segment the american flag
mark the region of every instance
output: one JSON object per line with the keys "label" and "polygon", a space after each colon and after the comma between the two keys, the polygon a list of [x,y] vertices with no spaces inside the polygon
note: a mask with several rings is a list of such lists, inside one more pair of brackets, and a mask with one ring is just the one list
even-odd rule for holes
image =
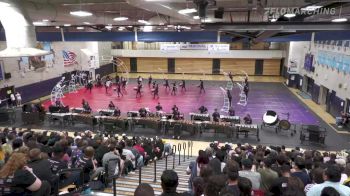
{"label": "american flag", "polygon": [[75,65],[73,64],[78,64],[76,60],[77,55],[74,52],[68,51],[63,50],[62,53],[63,51],[64,66]]}

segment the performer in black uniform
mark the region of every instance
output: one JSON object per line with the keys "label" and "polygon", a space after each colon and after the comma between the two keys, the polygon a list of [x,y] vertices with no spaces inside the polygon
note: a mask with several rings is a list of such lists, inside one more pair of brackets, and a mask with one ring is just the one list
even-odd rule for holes
{"label": "performer in black uniform", "polygon": [[158,105],[156,107],[156,111],[162,111],[162,107],[158,101]]}
{"label": "performer in black uniform", "polygon": [[122,78],[121,82],[122,84],[122,89],[125,93],[126,92],[126,88],[127,80],[126,78]]}
{"label": "performer in black uniform", "polygon": [[148,79],[148,86],[151,87],[152,81],[152,76],[150,75]]}
{"label": "performer in black uniform", "polygon": [[227,89],[227,97],[229,101],[229,106],[233,105],[232,104],[232,96],[230,90]]}
{"label": "performer in black uniform", "polygon": [[208,109],[203,105],[198,109],[201,114],[204,114],[208,112]]}
{"label": "performer in black uniform", "polygon": [[139,111],[140,117],[146,117],[147,115],[147,110],[144,108],[140,108]]}
{"label": "performer in black uniform", "polygon": [[251,114],[247,114],[243,119],[245,124],[252,124],[252,119],[250,115]]}
{"label": "performer in black uniform", "polygon": [[159,88],[157,83],[156,85],[153,92],[153,99],[155,99],[156,95],[158,99],[159,97]]}
{"label": "performer in black uniform", "polygon": [[170,90],[170,88],[169,84],[168,79],[164,79],[164,85],[167,91],[168,87]]}
{"label": "performer in black uniform", "polygon": [[108,106],[108,107],[110,110],[114,110],[115,108],[115,106],[113,102],[111,100]]}
{"label": "performer in black uniform", "polygon": [[178,110],[174,110],[173,113],[173,119],[176,120],[180,120],[180,112]]}
{"label": "performer in black uniform", "polygon": [[172,108],[173,113],[174,111],[178,111],[178,108],[175,104]]}
{"label": "performer in black uniform", "polygon": [[171,95],[176,95],[176,89],[177,91],[176,82],[174,82],[173,85],[171,93]]}
{"label": "performer in black uniform", "polygon": [[215,111],[212,115],[214,123],[215,122],[219,122],[220,116],[219,111],[218,113],[218,109],[215,109]]}
{"label": "performer in black uniform", "polygon": [[152,89],[155,89],[156,87],[156,81],[153,81],[152,84]]}
{"label": "performer in black uniform", "polygon": [[186,89],[185,80],[182,80],[181,87],[181,91],[184,91],[182,90],[186,91]]}
{"label": "performer in black uniform", "polygon": [[235,116],[235,111],[232,105],[229,109],[228,114],[230,116]]}
{"label": "performer in black uniform", "polygon": [[121,81],[120,80],[119,74],[118,76],[117,74],[115,79],[117,84]]}
{"label": "performer in black uniform", "polygon": [[91,107],[90,107],[88,102],[84,100],[83,109],[84,111],[82,112],[87,113],[91,113],[92,110]]}
{"label": "performer in black uniform", "polygon": [[201,94],[203,90],[205,94],[204,83],[201,79],[200,81],[200,85],[198,86],[200,89],[200,94]]}
{"label": "performer in black uniform", "polygon": [[136,91],[136,98],[137,98],[139,94],[140,98],[142,95],[141,94],[142,84],[140,84],[142,83],[138,84]]}
{"label": "performer in black uniform", "polygon": [[97,82],[96,86],[98,87],[102,87],[102,83],[100,75],[98,75],[96,79]]}
{"label": "performer in black uniform", "polygon": [[89,80],[86,86],[86,89],[90,91],[90,93],[91,93],[93,86],[92,80]]}
{"label": "performer in black uniform", "polygon": [[248,83],[245,83],[244,89],[243,90],[246,96],[246,99],[248,99],[248,95],[249,89]]}
{"label": "performer in black uniform", "polygon": [[123,92],[122,94],[121,89],[122,88],[120,83],[117,83],[117,85],[116,89],[118,97],[121,95],[122,96],[123,96]]}
{"label": "performer in black uniform", "polygon": [[119,117],[121,114],[121,112],[119,108],[117,106],[114,110],[113,116]]}
{"label": "performer in black uniform", "polygon": [[140,84],[142,83],[142,77],[140,75],[137,79],[137,83]]}

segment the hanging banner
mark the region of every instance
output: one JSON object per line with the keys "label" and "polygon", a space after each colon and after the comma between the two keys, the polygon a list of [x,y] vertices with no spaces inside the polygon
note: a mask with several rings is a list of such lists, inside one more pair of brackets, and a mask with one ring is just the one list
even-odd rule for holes
{"label": "hanging banner", "polygon": [[228,53],[230,49],[230,45],[228,44],[208,44],[208,52],[211,53]]}
{"label": "hanging banner", "polygon": [[206,44],[181,44],[181,50],[206,50],[208,49],[208,45]]}
{"label": "hanging banner", "polygon": [[160,50],[163,52],[175,52],[180,51],[180,45],[178,44],[161,44],[160,46]]}

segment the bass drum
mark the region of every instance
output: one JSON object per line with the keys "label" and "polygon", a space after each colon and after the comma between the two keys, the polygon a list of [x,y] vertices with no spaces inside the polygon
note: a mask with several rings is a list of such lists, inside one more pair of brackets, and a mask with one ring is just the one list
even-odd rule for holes
{"label": "bass drum", "polygon": [[290,122],[287,120],[280,120],[279,124],[279,128],[283,130],[289,130],[291,126]]}

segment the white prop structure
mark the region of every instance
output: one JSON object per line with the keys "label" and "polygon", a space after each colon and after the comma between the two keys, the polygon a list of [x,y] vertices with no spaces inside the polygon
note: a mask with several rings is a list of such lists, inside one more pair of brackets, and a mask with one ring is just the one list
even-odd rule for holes
{"label": "white prop structure", "polygon": [[239,93],[240,98],[238,103],[236,104],[244,106],[248,105],[247,104],[247,99],[246,95],[244,91],[244,86],[246,85],[245,83],[245,79],[246,77],[248,79],[248,74],[245,72],[241,70],[241,71],[245,76],[245,78],[242,77],[240,76],[239,78],[241,79],[241,83],[237,82],[236,83],[240,90],[240,95]]}
{"label": "white prop structure", "polygon": [[118,72],[118,74],[120,73],[123,78],[126,78],[128,84],[129,80],[129,71],[127,67],[122,60],[118,58],[114,58],[113,56],[101,56],[101,62],[104,63],[111,63],[115,66],[117,70],[114,71]]}
{"label": "white prop structure", "polygon": [[71,80],[69,82],[68,91],[69,93],[73,92],[75,93],[77,92],[76,85],[76,75],[72,74],[71,76]]}
{"label": "white prop structure", "polygon": [[230,78],[229,79],[229,74],[226,72],[222,71],[224,76],[225,76],[226,80],[227,80],[226,89],[231,90],[232,90],[232,89],[234,85]]}
{"label": "white prop structure", "polygon": [[223,107],[222,105],[221,111],[226,112],[226,114],[229,110],[230,106],[229,100],[227,96],[227,92],[224,88],[220,87],[221,90],[223,94],[224,98]]}
{"label": "white prop structure", "polygon": [[60,101],[62,105],[64,105],[62,99],[64,96],[64,90],[65,86],[64,83],[65,77],[62,77],[62,78],[55,86],[52,90],[51,93],[51,104],[55,105],[56,101]]}

